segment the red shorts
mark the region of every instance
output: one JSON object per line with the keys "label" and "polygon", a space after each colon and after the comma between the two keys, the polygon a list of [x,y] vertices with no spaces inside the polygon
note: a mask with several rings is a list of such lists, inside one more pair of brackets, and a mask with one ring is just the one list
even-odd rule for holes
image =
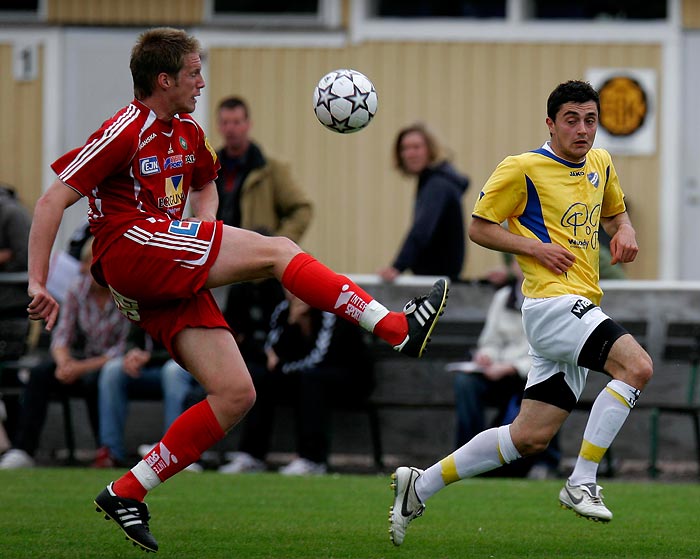
{"label": "red shorts", "polygon": [[175,358],[173,339],[184,327],[229,328],[211,292],[203,287],[220,250],[223,227],[222,222],[174,221],[143,220],[136,223],[108,248],[98,262],[93,265],[93,275],[104,278],[118,307],[125,316],[143,328],[156,340],[160,341]]}

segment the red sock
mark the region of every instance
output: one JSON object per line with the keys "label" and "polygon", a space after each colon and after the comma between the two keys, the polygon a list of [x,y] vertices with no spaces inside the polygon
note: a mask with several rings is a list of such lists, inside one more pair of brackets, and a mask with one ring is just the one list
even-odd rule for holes
{"label": "red sock", "polygon": [[[169,428],[160,442],[145,456],[143,460],[157,476],[161,482],[166,480],[199,459],[202,453],[224,437],[225,433],[216,418],[207,399],[191,407],[178,417]],[[138,479],[133,469],[115,482],[113,489],[117,495],[128,498],[143,500],[148,490]],[[140,462],[134,469],[142,467]]]}
{"label": "red sock", "polygon": [[[323,311],[330,312],[355,324],[359,324],[361,316],[368,304],[374,299],[347,277],[334,272],[307,253],[300,253],[291,260],[284,272],[281,280],[284,287],[310,305]],[[403,342],[408,330],[407,322],[403,312],[390,312],[374,326],[373,333],[393,345]]]}

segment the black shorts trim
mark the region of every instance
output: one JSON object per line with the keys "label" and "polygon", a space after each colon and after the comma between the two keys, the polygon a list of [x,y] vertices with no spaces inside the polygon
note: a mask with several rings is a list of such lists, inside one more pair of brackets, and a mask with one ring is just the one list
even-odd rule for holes
{"label": "black shorts trim", "polygon": [[530,399],[540,401],[561,408],[570,413],[574,408],[577,401],[576,396],[566,382],[564,372],[559,372],[543,381],[527,388],[524,392],[523,399]]}
{"label": "black shorts trim", "polygon": [[609,318],[600,323],[590,335],[584,344],[580,352],[577,363],[580,366],[596,371],[605,373],[605,365],[611,348],[615,341],[623,335],[629,332],[611,319]]}

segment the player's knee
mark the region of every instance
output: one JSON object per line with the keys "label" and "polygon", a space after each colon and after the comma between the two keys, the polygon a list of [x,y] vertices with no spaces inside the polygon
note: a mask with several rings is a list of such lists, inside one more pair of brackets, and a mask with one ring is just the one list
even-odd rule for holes
{"label": "player's knee", "polygon": [[523,456],[528,456],[540,453],[547,449],[551,440],[551,436],[543,432],[527,432],[516,441],[513,441],[519,453]]}
{"label": "player's knee", "polygon": [[286,237],[275,237],[272,239],[275,244],[275,251],[281,260],[288,261],[296,255],[302,252],[302,249],[292,240]]}
{"label": "player's knee", "polygon": [[651,357],[645,352],[640,352],[640,354],[636,356],[627,363],[625,369],[626,377],[625,382],[641,390],[645,387],[650,380],[653,374],[653,363]]}

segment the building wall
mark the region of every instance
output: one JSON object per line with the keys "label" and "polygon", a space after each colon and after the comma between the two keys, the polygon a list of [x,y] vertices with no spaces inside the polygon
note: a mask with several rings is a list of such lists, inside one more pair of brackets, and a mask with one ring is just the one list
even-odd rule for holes
{"label": "building wall", "polygon": [[[391,165],[391,151],[397,129],[418,119],[427,122],[453,151],[455,165],[470,176],[472,183],[463,206],[468,217],[480,188],[503,157],[538,147],[549,137],[545,123],[547,95],[560,81],[584,77],[588,67],[646,67],[662,72],[660,47],[653,45],[589,44],[550,45],[540,44],[373,42],[333,49],[305,48],[212,48],[209,53],[208,92],[211,114],[209,132],[213,145],[221,144],[214,125],[216,101],[229,94],[241,94],[251,103],[254,136],[270,154],[292,162],[295,175],[311,194],[317,209],[312,227],[303,242],[304,247],[338,269],[367,273],[390,263],[411,219],[414,181],[402,179]],[[378,114],[368,128],[356,134],[340,135],[324,129],[313,117],[311,99],[313,86],[325,72],[340,67],[352,67],[370,76],[379,94]],[[616,167],[629,201],[644,256],[627,268],[631,278],[655,278],[658,265],[659,206],[643,202],[659,199],[659,155],[647,157],[614,157]],[[464,274],[472,278],[499,264],[498,255],[470,243]]]}
{"label": "building wall", "polygon": [[39,47],[37,79],[29,81],[16,81],[13,72],[13,44],[0,42],[0,123],[0,182],[8,183],[17,189],[19,197],[28,207],[32,207],[42,191],[42,100],[43,48]]}
{"label": "building wall", "polygon": [[[254,122],[253,134],[269,154],[292,162],[294,174],[314,198],[317,213],[302,246],[337,269],[367,274],[391,262],[411,220],[414,181],[401,178],[391,166],[391,149],[397,129],[416,120],[426,121],[453,151],[455,165],[470,176],[472,183],[463,206],[468,217],[478,191],[502,157],[537,147],[547,138],[545,100],[550,90],[562,80],[584,77],[587,67],[652,67],[658,75],[659,108],[663,99],[663,47],[658,43],[585,43],[372,41],[333,47],[245,46],[208,45],[206,93],[202,100],[212,144],[221,144],[214,123],[214,106],[223,95],[240,94],[250,101]],[[26,203],[32,207],[44,187],[41,174],[50,161],[41,161],[43,65],[36,81],[15,82],[12,71],[12,44],[0,34],[0,89],[3,101],[0,112],[4,125],[0,130],[0,179],[15,184]],[[642,251],[638,261],[626,267],[630,278],[657,278],[660,266],[660,200],[664,191],[658,153],[652,156],[615,156],[615,163],[629,202]],[[342,136],[323,129],[314,118],[311,106],[312,87],[324,73],[339,67],[354,67],[371,77],[379,94],[379,111],[373,124],[358,134]],[[116,3],[99,0],[47,0],[47,19],[54,24],[85,25],[195,25],[204,17],[204,2],[149,0],[134,7],[132,0]],[[469,243],[464,277],[476,277],[500,263],[498,255]],[[682,3],[684,27],[700,21],[700,9],[695,1]],[[194,31],[206,38],[207,28]],[[40,45],[40,60],[46,54]]]}

